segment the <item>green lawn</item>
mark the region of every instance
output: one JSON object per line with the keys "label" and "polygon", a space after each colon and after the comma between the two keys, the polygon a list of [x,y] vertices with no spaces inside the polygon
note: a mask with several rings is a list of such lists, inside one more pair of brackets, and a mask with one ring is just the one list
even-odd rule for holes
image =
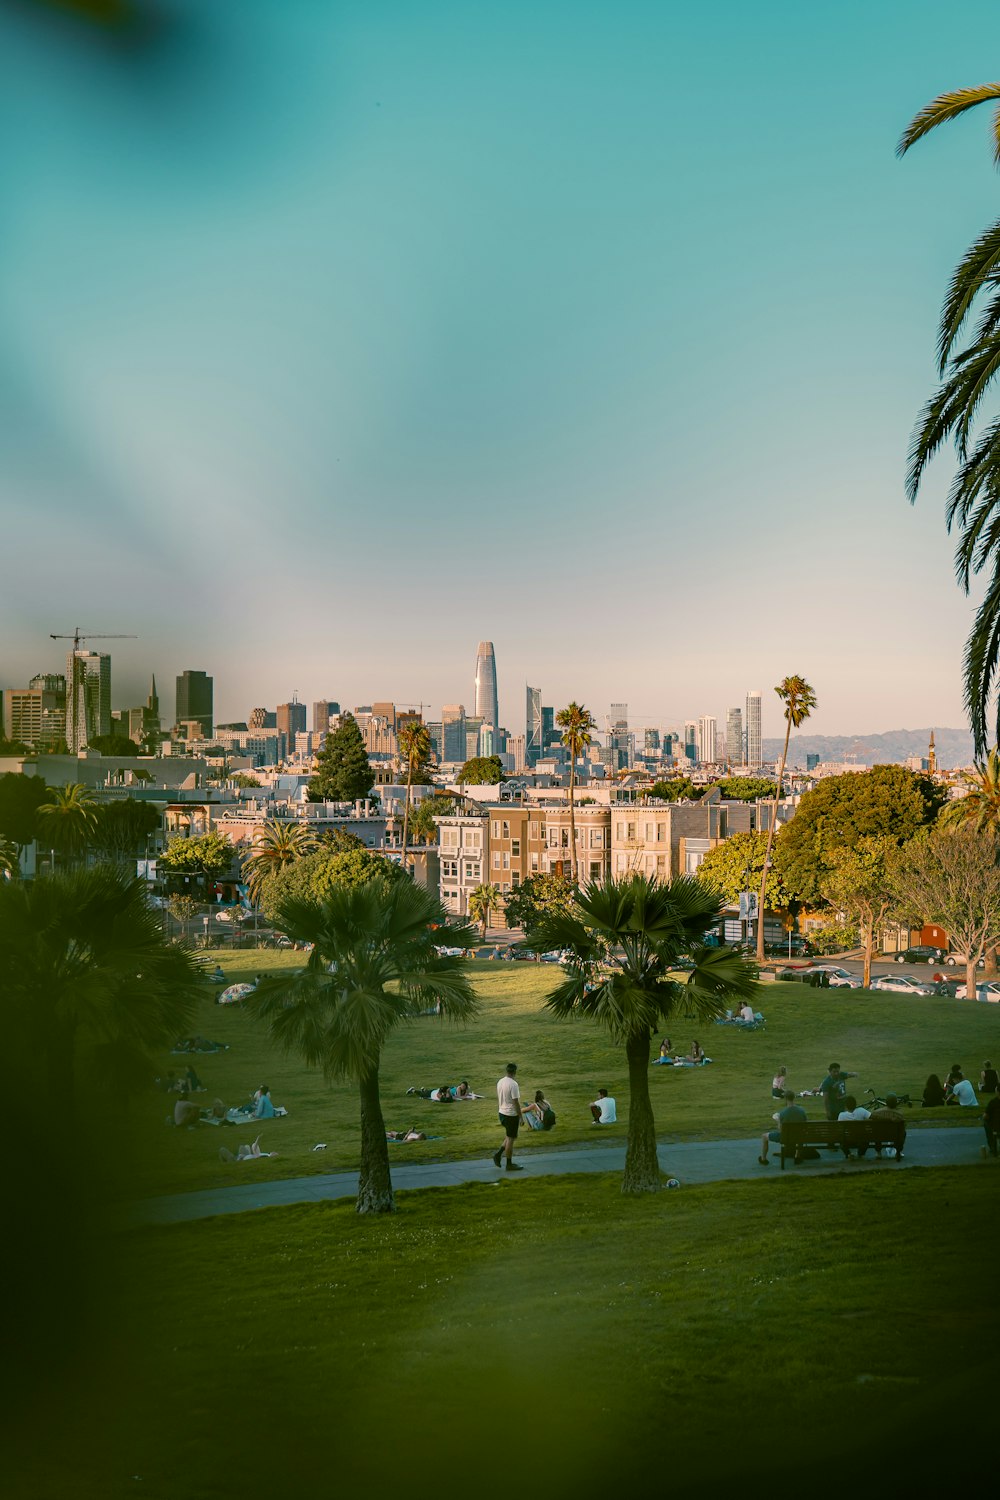
{"label": "green lawn", "polygon": [[388,1496],[459,1488],[487,1498],[529,1492],[555,1500],[591,1493],[749,1495],[821,1485],[875,1493],[917,1486],[920,1473],[967,1474],[974,1486],[993,1447],[997,1332],[994,1253],[1000,1168],[988,1163],[966,1168],[708,1185],[637,1200],[622,1199],[616,1177],[516,1181],[402,1195],[391,1219],[359,1219],[346,1203],[274,1210],[122,1236],[113,1250],[116,1294],[104,1304],[80,1365],[56,1368],[37,1407],[10,1408],[18,1429],[5,1448],[5,1476],[11,1496],[223,1500],[242,1493],[292,1500],[348,1493]]}
{"label": "green lawn", "polygon": [[[861,1075],[850,1087],[897,1088],[919,1095],[928,1072],[944,1075],[954,1060],[976,1081],[983,1059],[1000,1055],[1000,1006],[844,990],[818,991],[783,983],[762,988],[760,1006],[769,1021],[764,1033],[710,1025],[700,1029],[700,1039],[714,1062],[701,1070],[651,1068],[650,1080],[658,1128],[663,1140],[755,1136],[770,1119],[770,1078],[782,1062],[795,1089],[816,1088],[832,1059]],[[483,1155],[498,1142],[494,1083],[508,1060],[517,1060],[523,1094],[543,1087],[558,1113],[558,1127],[543,1139],[546,1150],[595,1139],[586,1105],[603,1083],[618,1099],[620,1125],[601,1136],[624,1138],[627,1125],[627,1077],[622,1054],[589,1022],[556,1020],[542,1011],[542,1000],[559,972],[546,966],[479,963],[474,967],[482,1011],[463,1029],[429,1016],[400,1029],[386,1048],[382,1071],[383,1108],[390,1129],[415,1124],[440,1139],[390,1147],[393,1163]],[[280,1155],[252,1166],[226,1167],[217,1158],[220,1143],[232,1148],[258,1128],[176,1130],[163,1127],[168,1100],[151,1088],[127,1107],[128,1130],[116,1129],[107,1148],[130,1156],[130,1192],[180,1191],[246,1181],[249,1171],[264,1179],[354,1168],[359,1156],[359,1105],[353,1085],[329,1085],[294,1058],[275,1053],[261,1024],[236,1007],[215,1007],[209,991],[194,1029],[229,1044],[230,1051],[194,1059],[209,1094],[236,1105],[264,1081],[290,1115],[263,1128],[262,1146]],[[466,1078],[483,1101],[447,1107],[405,1096],[407,1085],[431,1086]],[[225,968],[231,981],[289,966],[289,955],[251,952],[226,957]],[[916,1111],[912,1123],[969,1124],[957,1110]],[[698,1029],[682,1016],[670,1027],[674,1044],[686,1051]],[[160,1065],[182,1069],[185,1060],[164,1054]],[[811,1101],[810,1113],[821,1114],[819,1101]]]}

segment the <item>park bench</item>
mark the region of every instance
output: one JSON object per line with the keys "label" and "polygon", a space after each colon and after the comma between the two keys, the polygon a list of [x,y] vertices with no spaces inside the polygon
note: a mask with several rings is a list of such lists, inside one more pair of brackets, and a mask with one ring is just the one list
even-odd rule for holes
{"label": "park bench", "polygon": [[896,1160],[905,1139],[906,1123],[885,1119],[872,1119],[867,1121],[798,1121],[784,1122],[781,1127],[780,1162],[783,1171],[786,1157],[795,1160],[798,1152],[805,1147],[839,1147],[847,1159],[851,1152],[867,1147],[878,1152],[889,1146],[897,1148]]}

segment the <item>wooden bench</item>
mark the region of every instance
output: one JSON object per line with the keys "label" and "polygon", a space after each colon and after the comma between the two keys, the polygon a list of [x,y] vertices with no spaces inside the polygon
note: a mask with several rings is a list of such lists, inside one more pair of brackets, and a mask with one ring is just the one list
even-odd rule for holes
{"label": "wooden bench", "polygon": [[795,1161],[798,1153],[803,1147],[838,1147],[848,1159],[850,1152],[868,1148],[880,1152],[890,1146],[896,1149],[895,1160],[900,1160],[906,1133],[905,1122],[882,1119],[873,1119],[866,1121],[801,1121],[785,1122],[781,1125],[780,1160],[782,1171],[787,1157]]}

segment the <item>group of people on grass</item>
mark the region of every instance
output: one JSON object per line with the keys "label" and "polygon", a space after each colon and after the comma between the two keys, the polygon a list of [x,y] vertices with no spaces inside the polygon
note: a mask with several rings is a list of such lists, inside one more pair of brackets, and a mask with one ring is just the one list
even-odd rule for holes
{"label": "group of people on grass", "polygon": [[[936,1072],[929,1075],[923,1091],[922,1106],[929,1108],[951,1105],[974,1107],[979,1103],[972,1081],[965,1076],[961,1064],[953,1063],[943,1085]],[[991,1061],[987,1059],[984,1063],[979,1077],[979,1090],[981,1094],[996,1096],[1000,1087],[1000,1078]]]}
{"label": "group of people on grass", "polygon": [[673,1044],[669,1037],[664,1037],[661,1041],[659,1048],[659,1055],[653,1059],[653,1065],[688,1067],[705,1065],[712,1061],[706,1054],[699,1041],[694,1038],[689,1053],[680,1056],[675,1052]]}
{"label": "group of people on grass", "polygon": [[[859,1076],[854,1072],[843,1069],[838,1062],[830,1062],[826,1075],[817,1089],[802,1091],[800,1097],[822,1097],[825,1118],[828,1123],[837,1122],[879,1120],[896,1122],[904,1126],[902,1141],[896,1149],[896,1158],[902,1158],[905,1141],[905,1120],[898,1107],[900,1101],[892,1092],[871,1111],[858,1102],[855,1096],[847,1092],[847,1080]],[[780,1099],[782,1106],[772,1116],[776,1128],[765,1131],[761,1138],[761,1147],[758,1161],[760,1165],[769,1165],[769,1147],[781,1141],[782,1127],[787,1124],[808,1122],[808,1117],[804,1108],[796,1102],[795,1091],[787,1087],[787,1070],[783,1065],[772,1078],[771,1097]],[[866,1154],[867,1146],[856,1147],[858,1158]],[[832,1144],[827,1149],[838,1150],[837,1146]]]}

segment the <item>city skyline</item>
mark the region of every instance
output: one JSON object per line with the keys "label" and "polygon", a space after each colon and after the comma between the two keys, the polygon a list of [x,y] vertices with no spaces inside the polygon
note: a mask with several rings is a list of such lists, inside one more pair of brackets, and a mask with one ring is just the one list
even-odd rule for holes
{"label": "city skyline", "polygon": [[205,8],[183,38],[186,67],[152,53],[99,62],[84,48],[54,48],[27,10],[4,13],[0,54],[0,128],[24,146],[8,164],[3,262],[7,337],[0,409],[0,487],[9,555],[35,564],[10,569],[0,603],[1,676],[15,686],[57,666],[43,644],[71,620],[143,640],[116,654],[116,706],[142,701],[150,671],[164,684],[195,660],[217,680],[220,717],[244,718],[250,703],[330,692],[347,704],[379,694],[473,707],[466,653],[480,636],[499,643],[501,722],[521,728],[523,683],[542,683],[546,703],[628,701],[637,725],[726,713],[757,682],[766,696],[764,735],[775,732],[769,685],[800,671],[816,688],[815,733],[869,734],[914,722],[964,726],[960,664],[974,605],[956,589],[942,509],[947,459],[914,509],[902,492],[910,429],[933,383],[935,319],[955,260],[990,220],[996,185],[984,120],[962,121],[901,163],[893,154],[902,125],[937,91],[979,80],[983,47],[998,26],[994,8],[960,0],[946,29],[930,0],[789,14],[779,0],[714,13],[638,0],[610,8],[427,5],[382,24],[375,8],[318,9],[309,27],[276,26],[270,6],[244,0],[235,50],[226,8]]}

